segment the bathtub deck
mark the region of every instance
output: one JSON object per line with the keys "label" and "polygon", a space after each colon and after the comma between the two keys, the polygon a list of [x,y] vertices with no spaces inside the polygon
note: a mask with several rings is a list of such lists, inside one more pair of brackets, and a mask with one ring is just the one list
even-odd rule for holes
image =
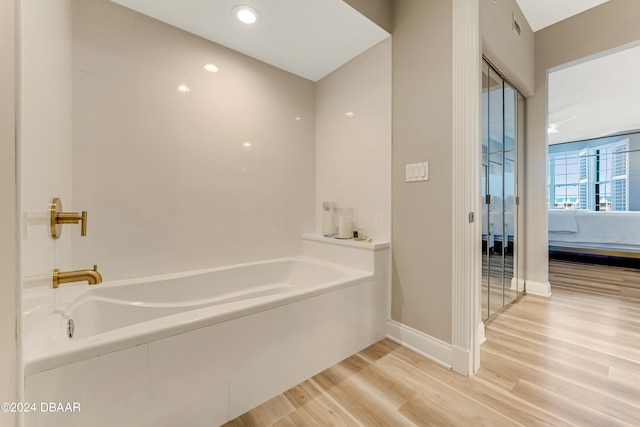
{"label": "bathtub deck", "polygon": [[550,273],[553,295],[550,299],[528,295],[496,316],[487,327],[487,341],[482,347],[482,368],[474,377],[466,378],[442,367],[388,340],[381,341],[280,395],[246,414],[229,422],[226,426],[291,426],[334,425],[358,426],[469,425],[640,425],[640,275],[640,271],[598,266],[584,266],[551,262]]}

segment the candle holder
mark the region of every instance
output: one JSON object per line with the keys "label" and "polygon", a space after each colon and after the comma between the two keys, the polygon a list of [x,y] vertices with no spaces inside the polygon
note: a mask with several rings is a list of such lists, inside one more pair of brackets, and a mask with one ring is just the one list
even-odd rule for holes
{"label": "candle holder", "polygon": [[328,237],[334,237],[337,235],[337,231],[336,212],[337,202],[323,202],[323,236]]}
{"label": "candle holder", "polygon": [[339,239],[353,239],[353,208],[337,208],[337,223],[338,227],[336,238]]}

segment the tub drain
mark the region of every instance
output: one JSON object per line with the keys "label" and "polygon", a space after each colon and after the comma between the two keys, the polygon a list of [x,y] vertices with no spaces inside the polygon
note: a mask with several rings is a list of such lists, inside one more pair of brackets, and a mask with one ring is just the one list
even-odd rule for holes
{"label": "tub drain", "polygon": [[72,338],[74,334],[75,326],[73,319],[68,319],[66,329],[68,338],[70,339]]}

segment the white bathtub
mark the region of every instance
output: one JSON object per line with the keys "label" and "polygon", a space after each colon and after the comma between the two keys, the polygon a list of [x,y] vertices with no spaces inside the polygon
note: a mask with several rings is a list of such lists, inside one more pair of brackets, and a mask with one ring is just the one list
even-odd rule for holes
{"label": "white bathtub", "polygon": [[[103,283],[95,286],[83,284],[61,286],[53,312],[24,322],[31,330],[24,342],[26,400],[81,403],[83,414],[31,414],[25,417],[25,425],[170,425],[184,419],[185,401],[192,405],[202,402],[190,415],[190,425],[219,425],[384,337],[386,292],[376,281],[373,273],[304,256],[132,280]],[[68,319],[73,319],[75,328],[71,339],[67,334]],[[113,406],[119,404],[131,409],[114,412]],[[24,312],[35,312],[26,302]]]}
{"label": "white bathtub", "polygon": [[[29,374],[166,337],[261,311],[361,283],[371,278],[371,273],[301,256],[262,262],[104,283],[94,286],[80,285],[58,299],[54,313],[48,315],[27,340],[31,342],[27,346],[25,373]],[[73,320],[74,330],[72,339],[67,336],[68,319]]]}

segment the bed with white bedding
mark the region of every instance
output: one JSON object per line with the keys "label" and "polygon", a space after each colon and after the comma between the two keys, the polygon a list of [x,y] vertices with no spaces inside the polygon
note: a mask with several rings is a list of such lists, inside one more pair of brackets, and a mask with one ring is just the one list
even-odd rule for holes
{"label": "bed with white bedding", "polygon": [[601,212],[578,210],[548,210],[548,216],[549,246],[551,250],[619,256],[640,258],[640,212]]}

